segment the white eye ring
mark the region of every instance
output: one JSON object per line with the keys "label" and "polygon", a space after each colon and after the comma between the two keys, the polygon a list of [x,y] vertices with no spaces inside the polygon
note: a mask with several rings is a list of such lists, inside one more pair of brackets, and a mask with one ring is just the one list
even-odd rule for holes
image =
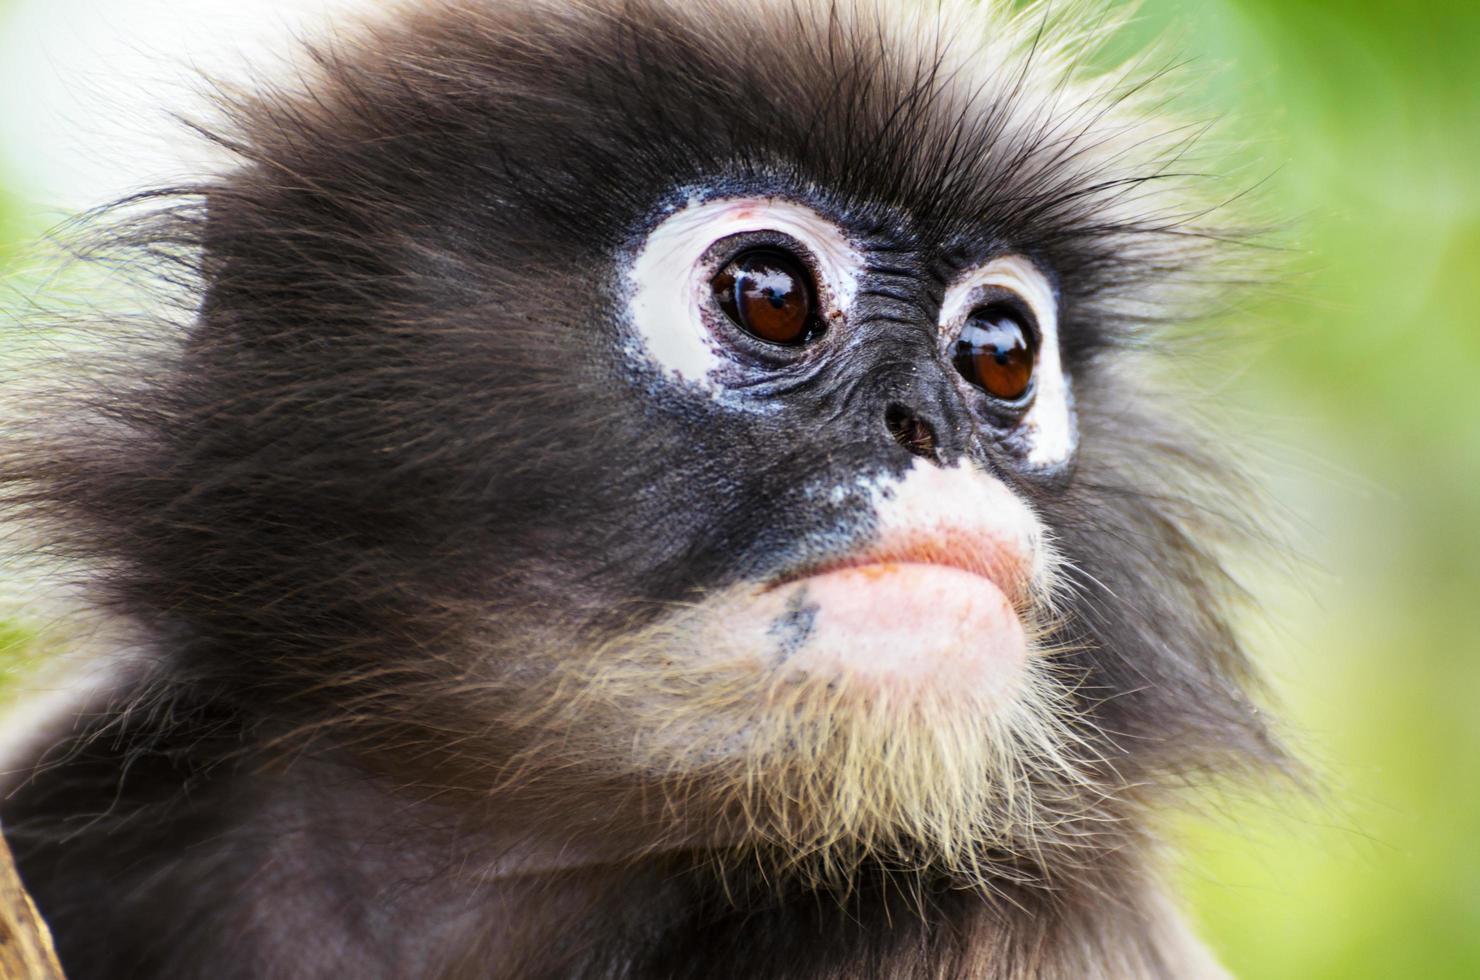
{"label": "white eye ring", "polygon": [[1026,462],[1035,467],[1051,467],[1065,462],[1073,452],[1076,439],[1072,395],[1061,363],[1057,300],[1051,283],[1031,261],[1019,255],[999,257],[958,277],[948,288],[941,309],[940,328],[948,343],[955,337],[986,289],[994,287],[1009,290],[1025,302],[1035,318],[1040,335],[1035,370],[1035,392],[1033,402],[1017,428],[1027,447]]}
{"label": "white eye ring", "polygon": [[716,393],[724,390],[719,376],[729,362],[706,324],[703,310],[712,303],[711,270],[703,260],[714,243],[735,235],[771,231],[796,241],[805,248],[818,277],[818,300],[825,318],[832,319],[851,308],[864,259],[835,224],[800,203],[773,197],[743,197],[690,201],[688,205],[663,219],[646,239],[628,271],[630,322],[643,357],[675,381]]}

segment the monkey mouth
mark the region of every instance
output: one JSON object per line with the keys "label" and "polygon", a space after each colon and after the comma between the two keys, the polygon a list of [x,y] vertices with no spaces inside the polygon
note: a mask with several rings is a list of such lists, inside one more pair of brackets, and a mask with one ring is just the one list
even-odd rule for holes
{"label": "monkey mouth", "polygon": [[1027,682],[1035,596],[1046,593],[1052,555],[1041,523],[1023,498],[981,468],[964,461],[951,466],[916,462],[903,472],[870,484],[873,536],[855,546],[818,551],[757,585],[717,622],[719,646],[750,650],[753,663],[787,681],[799,674],[871,700],[903,705],[960,707],[967,714],[991,710],[1015,700]]}
{"label": "monkey mouth", "polygon": [[952,569],[980,578],[1001,594],[1018,610],[1025,609],[1030,593],[1031,571],[1028,561],[1013,546],[996,535],[978,528],[960,526],[936,528],[927,533],[913,532],[888,534],[864,548],[809,563],[779,576],[765,586],[765,592],[810,579],[847,571],[855,571],[866,580],[882,581],[908,565]]}
{"label": "monkey mouth", "polygon": [[960,526],[883,535],[868,546],[798,567],[766,584],[754,596],[742,619],[751,631],[764,632],[771,663],[788,675],[796,672],[845,684],[851,690],[904,703],[944,704],[962,700],[978,708],[1000,706],[1011,700],[1021,683],[1029,653],[1024,608],[1030,592],[1029,570],[1021,553],[992,533]]}

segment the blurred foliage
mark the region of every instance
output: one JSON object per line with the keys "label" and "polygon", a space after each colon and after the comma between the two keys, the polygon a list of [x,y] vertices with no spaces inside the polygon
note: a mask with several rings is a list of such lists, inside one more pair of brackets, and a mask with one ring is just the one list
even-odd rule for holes
{"label": "blurred foliage", "polygon": [[1218,816],[1193,827],[1188,879],[1205,930],[1238,976],[1305,978],[1480,977],[1480,715],[1473,706],[1480,687],[1475,611],[1480,594],[1480,255],[1480,5],[1468,0],[1406,4],[1396,0],[1236,0],[1208,3],[1150,0],[1142,7],[1148,33],[1172,25],[1181,49],[1217,71],[1213,99],[1234,112],[1271,178],[1260,191],[1294,224],[1299,252],[1278,300],[1257,307],[1264,344],[1250,353],[1235,400],[1259,421],[1281,507],[1293,521],[1306,561],[1289,596],[1268,589],[1277,628],[1255,636],[1323,789],[1319,802],[1225,801]]}
{"label": "blurred foliage", "polygon": [[0,707],[19,697],[23,687],[18,681],[30,675],[39,664],[43,656],[43,647],[34,633],[16,624],[0,621]]}
{"label": "blurred foliage", "polygon": [[[1188,888],[1207,935],[1237,975],[1263,978],[1480,977],[1480,711],[1480,658],[1474,636],[1480,587],[1480,293],[1480,4],[1467,0],[1409,4],[1394,0],[1146,0],[1132,35],[1171,33],[1173,46],[1212,76],[1209,98],[1238,118],[1256,169],[1271,176],[1259,190],[1296,231],[1290,278],[1256,311],[1261,346],[1250,350],[1230,406],[1251,418],[1251,434],[1264,450],[1298,570],[1267,589],[1274,629],[1252,628],[1298,744],[1304,745],[1323,786],[1318,801],[1258,796],[1215,801],[1212,815],[1189,824]],[[0,189],[0,269],[23,234]],[[0,648],[16,649],[21,635],[4,632]]]}

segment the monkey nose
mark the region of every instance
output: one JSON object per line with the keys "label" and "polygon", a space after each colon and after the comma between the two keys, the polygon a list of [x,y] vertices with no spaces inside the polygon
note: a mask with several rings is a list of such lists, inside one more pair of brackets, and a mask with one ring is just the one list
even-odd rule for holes
{"label": "monkey nose", "polygon": [[895,401],[886,407],[884,418],[885,427],[895,442],[915,456],[939,463],[937,430],[933,424],[914,409]]}

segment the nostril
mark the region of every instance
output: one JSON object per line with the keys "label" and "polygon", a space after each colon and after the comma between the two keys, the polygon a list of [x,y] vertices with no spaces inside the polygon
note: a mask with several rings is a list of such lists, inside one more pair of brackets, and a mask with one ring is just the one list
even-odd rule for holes
{"label": "nostril", "polygon": [[933,461],[937,461],[937,437],[933,426],[907,407],[896,403],[888,405],[885,414],[885,425],[894,440],[913,455]]}

